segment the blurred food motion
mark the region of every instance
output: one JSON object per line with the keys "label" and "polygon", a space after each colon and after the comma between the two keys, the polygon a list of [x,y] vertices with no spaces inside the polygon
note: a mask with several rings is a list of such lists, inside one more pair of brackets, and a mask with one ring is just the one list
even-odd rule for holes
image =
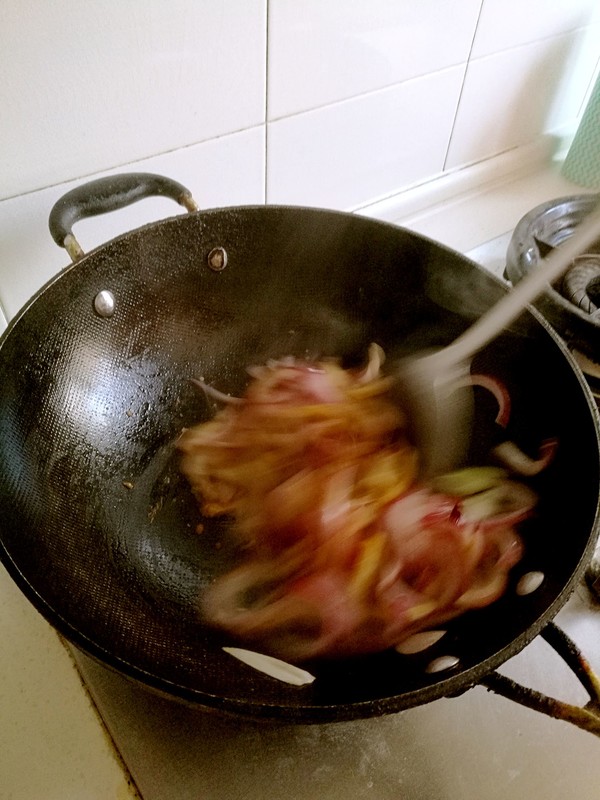
{"label": "blurred food motion", "polygon": [[514,444],[503,463],[471,466],[424,481],[419,476],[419,453],[411,441],[408,418],[391,396],[389,379],[382,373],[383,350],[372,344],[365,367],[346,369],[337,360],[305,361],[290,357],[249,368],[250,382],[242,397],[229,397],[200,382],[203,389],[223,405],[213,418],[185,431],[180,439],[181,465],[205,518],[226,515],[232,518],[231,534],[240,545],[240,562],[215,580],[200,600],[207,622],[230,633],[235,640],[291,661],[369,653],[398,646],[418,632],[430,630],[468,610],[488,606],[505,592],[511,568],[521,559],[525,548],[516,526],[534,511],[538,496],[513,474],[524,462],[529,475],[546,467],[555,446],[546,444],[541,459],[520,461]]}

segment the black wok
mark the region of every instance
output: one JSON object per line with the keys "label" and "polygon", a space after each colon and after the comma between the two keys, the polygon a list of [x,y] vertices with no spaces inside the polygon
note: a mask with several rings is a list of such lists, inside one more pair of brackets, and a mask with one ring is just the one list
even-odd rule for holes
{"label": "black wok", "polygon": [[[281,683],[241,664],[220,649],[231,641],[205,626],[198,614],[198,595],[231,558],[224,521],[204,521],[204,534],[195,532],[200,516],[179,468],[175,442],[182,428],[213,415],[215,408],[189,381],[200,376],[223,392],[238,393],[246,383],[245,366],[282,355],[341,356],[348,364],[362,361],[370,341],[380,342],[390,359],[417,348],[446,344],[504,292],[503,285],[464,257],[408,230],[345,213],[294,207],[249,207],[190,212],[125,234],[83,256],[69,230],[79,217],[118,207],[148,194],[168,194],[193,209],[189,194],[178,183],[138,173],[88,185],[60,200],[50,217],[53,236],[79,258],[44,287],[13,320],[0,343],[0,545],[1,560],[32,603],[62,635],[99,661],[162,693],[211,708],[258,717],[312,722],[357,718],[392,712],[463,691],[480,681],[537,635],[566,601],[592,553],[598,526],[599,459],[596,411],[588,389],[559,338],[535,311],[530,311],[477,358],[475,366],[504,380],[513,398],[513,415],[507,435],[533,453],[542,439],[556,436],[561,444],[554,464],[532,483],[541,495],[538,515],[522,527],[527,550],[507,594],[493,606],[455,620],[441,643],[425,654],[406,657],[391,651],[368,657],[308,664],[316,682],[300,688]],[[471,458],[481,462],[497,437],[492,399],[478,394]],[[546,579],[534,594],[518,597],[513,586],[523,572],[541,569]],[[441,673],[427,673],[427,663],[444,653],[459,657],[458,665]]]}

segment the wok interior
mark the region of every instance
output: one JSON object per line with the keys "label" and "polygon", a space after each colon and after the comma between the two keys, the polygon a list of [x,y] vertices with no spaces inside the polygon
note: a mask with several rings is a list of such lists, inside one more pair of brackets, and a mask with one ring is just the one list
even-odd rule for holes
{"label": "wok interior", "polygon": [[[380,342],[390,360],[412,350],[448,343],[504,291],[499,283],[465,258],[406,230],[346,214],[297,208],[224,209],[168,220],[123,236],[88,255],[49,284],[11,326],[0,346],[0,447],[3,514],[0,529],[4,563],[32,602],[67,638],[109,666],[162,692],[225,711],[306,721],[345,719],[393,711],[464,689],[526,644],[566,599],[593,545],[599,486],[596,422],[588,394],[549,327],[528,313],[477,358],[476,367],[505,381],[513,400],[512,421],[506,435],[533,452],[544,437],[557,436],[561,444],[554,464],[532,484],[541,494],[538,514],[523,527],[527,552],[515,575],[537,568],[547,575],[543,587],[530,597],[517,597],[511,590],[492,607],[457,619],[440,646],[460,658],[460,666],[449,675],[425,675],[424,664],[439,651],[407,658],[394,653],[307,665],[318,678],[310,687],[289,687],[237,663],[220,648],[232,642],[203,625],[198,612],[199,593],[235,556],[227,541],[227,520],[205,520],[201,535],[197,507],[179,470],[175,443],[181,429],[213,415],[215,407],[188,382],[198,376],[225,392],[239,393],[247,382],[246,366],[280,356],[340,356],[349,364],[364,359],[370,341]],[[480,464],[498,436],[491,397],[478,395],[471,459]],[[104,288],[114,292],[115,316],[106,320],[93,313],[93,297]],[[218,245],[228,250],[228,268],[217,274],[206,267],[207,254]]]}

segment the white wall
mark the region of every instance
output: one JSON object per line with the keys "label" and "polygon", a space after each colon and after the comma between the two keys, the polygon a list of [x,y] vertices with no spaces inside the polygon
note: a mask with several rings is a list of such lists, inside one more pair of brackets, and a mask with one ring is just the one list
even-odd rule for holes
{"label": "white wall", "polygon": [[[597,0],[268,0],[53,0],[4,0],[0,6],[0,109],[0,304],[9,319],[35,290],[68,260],[49,239],[46,222],[50,207],[60,195],[87,176],[136,168],[168,174],[188,185],[202,206],[273,202],[355,209],[414,185],[535,141],[545,133],[571,128],[580,114],[600,57],[600,18]],[[77,233],[86,250],[124,229],[175,212],[166,200],[150,200],[118,214],[79,223]]]}

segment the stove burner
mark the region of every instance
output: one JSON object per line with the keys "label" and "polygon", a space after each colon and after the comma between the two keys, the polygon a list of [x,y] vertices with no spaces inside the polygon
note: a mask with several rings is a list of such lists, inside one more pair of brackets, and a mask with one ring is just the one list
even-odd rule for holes
{"label": "stove burner", "polygon": [[564,297],[586,313],[594,316],[598,311],[600,300],[600,254],[586,254],[578,257],[563,279],[562,284],[559,290]]}
{"label": "stove burner", "polygon": [[[598,199],[598,195],[581,195],[553,200],[537,206],[522,218],[516,227],[511,240],[507,256],[507,277],[514,283],[521,279],[525,273],[535,266],[558,246],[572,235],[577,226],[594,207]],[[600,240],[590,248],[590,252],[579,256],[565,276],[554,288],[567,300],[585,313],[593,315],[600,306]]]}
{"label": "stove burner", "polygon": [[597,602],[600,602],[600,554],[597,554],[592,561],[585,574],[586,583],[592,595]]}
{"label": "stove burner", "polygon": [[[567,271],[560,284],[555,286],[562,296],[586,313],[594,315],[598,312],[600,303],[600,253],[585,253],[575,258],[572,267]],[[540,258],[544,259],[557,248],[534,236],[533,239],[538,250]]]}
{"label": "stove burner", "polygon": [[[586,253],[575,259],[572,266],[563,278],[548,288],[535,304],[548,321],[565,340],[579,362],[598,398],[600,388],[598,384],[600,378],[600,239]],[[536,206],[519,221],[509,243],[505,276],[514,284],[518,283],[526,274],[537,267],[548,254],[573,234],[577,226],[596,206],[600,198],[600,194],[585,194],[559,198]]]}

